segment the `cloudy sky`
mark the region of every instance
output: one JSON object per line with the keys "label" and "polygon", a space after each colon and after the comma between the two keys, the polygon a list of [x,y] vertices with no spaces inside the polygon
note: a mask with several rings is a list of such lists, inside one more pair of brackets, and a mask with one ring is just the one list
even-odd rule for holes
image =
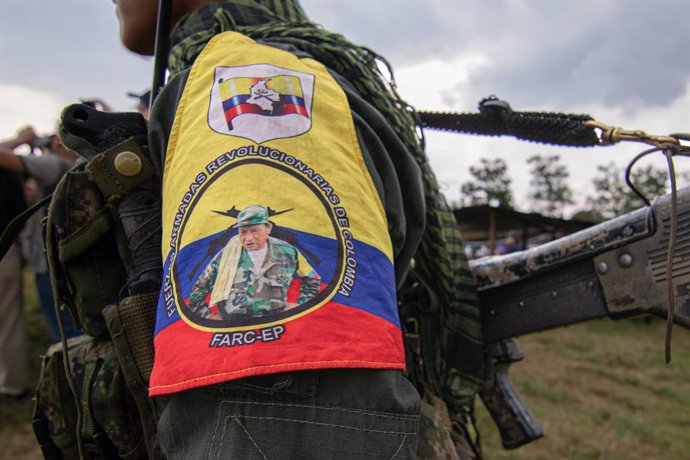
{"label": "cloudy sky", "polygon": [[[690,131],[690,0],[606,0],[339,0],[301,0],[306,11],[316,21],[378,51],[393,64],[400,94],[419,109],[475,112],[478,101],[492,93],[509,102],[514,109],[586,113],[609,124],[661,134]],[[28,123],[44,133],[52,132],[59,108],[83,98],[102,98],[118,110],[133,110],[135,103],[125,93],[149,88],[152,62],[128,52],[119,44],[115,6],[108,0],[0,0],[0,138],[6,138]],[[508,160],[517,202],[522,209],[530,208],[526,196],[529,180],[526,159],[533,154],[559,154],[571,173],[571,185],[580,199],[590,192],[597,165],[613,161],[623,166],[642,147],[633,145],[591,149],[555,148],[503,138],[488,138],[432,132],[427,134],[428,154],[449,199],[458,200],[460,185],[469,178],[468,167],[483,157],[500,157]],[[663,168],[663,158],[650,160]],[[681,162],[680,169],[689,170],[690,165]]]}

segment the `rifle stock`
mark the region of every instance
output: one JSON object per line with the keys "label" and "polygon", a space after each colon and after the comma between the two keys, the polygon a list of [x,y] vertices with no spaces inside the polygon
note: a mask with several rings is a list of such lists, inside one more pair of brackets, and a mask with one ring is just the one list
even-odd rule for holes
{"label": "rifle stock", "polygon": [[515,448],[542,437],[542,430],[510,382],[507,371],[509,364],[522,358],[511,339],[518,336],[606,316],[616,319],[650,312],[666,318],[670,303],[667,284],[667,254],[672,220],[676,220],[677,232],[672,267],[672,281],[675,305],[674,323],[690,329],[690,186],[677,191],[677,216],[671,216],[671,195],[660,197],[652,205],[537,247],[504,256],[495,256],[471,261],[470,266],[477,280],[482,313],[484,338],[488,346],[487,377],[480,395],[499,428],[504,448]]}

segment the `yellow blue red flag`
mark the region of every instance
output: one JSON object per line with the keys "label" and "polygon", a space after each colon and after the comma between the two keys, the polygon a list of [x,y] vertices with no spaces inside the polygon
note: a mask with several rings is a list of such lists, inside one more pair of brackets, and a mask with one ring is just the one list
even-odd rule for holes
{"label": "yellow blue red flag", "polygon": [[404,355],[397,308],[392,250],[385,213],[360,149],[345,93],[321,64],[259,43],[231,31],[212,38],[192,67],[178,106],[166,155],[163,188],[163,235],[164,281],[158,305],[155,341],[156,353],[150,384],[150,395],[160,395],[248,376],[296,370],[331,368],[404,368]]}

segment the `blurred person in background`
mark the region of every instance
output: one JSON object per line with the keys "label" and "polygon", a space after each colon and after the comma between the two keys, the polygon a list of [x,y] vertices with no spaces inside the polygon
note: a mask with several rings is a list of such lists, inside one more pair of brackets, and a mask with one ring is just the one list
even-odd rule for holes
{"label": "blurred person in background", "polygon": [[[0,169],[18,172],[23,174],[35,183],[35,188],[30,182],[25,188],[26,196],[37,201],[50,194],[64,174],[73,167],[78,157],[76,153],[64,147],[56,135],[44,137],[38,136],[33,127],[28,126],[20,130],[15,138],[3,143],[0,149]],[[44,207],[30,218],[25,229],[24,252],[29,269],[34,273],[42,313],[45,317],[51,341],[61,340],[50,281],[42,236],[41,221],[46,214],[48,207]],[[79,334],[73,325],[67,313],[64,310],[61,314],[66,337],[70,338]],[[42,151],[42,155],[18,155],[16,150],[25,144],[32,149],[38,148]]]}
{"label": "blurred person in background", "polygon": [[109,104],[103,100],[99,98],[93,98],[91,99],[81,99],[81,102],[103,112],[112,112],[113,110]]}
{"label": "blurred person in background", "polygon": [[138,103],[136,108],[138,112],[142,114],[142,115],[147,121],[149,117],[149,106],[151,93],[150,89],[140,94],[133,92],[129,92],[126,94],[130,97],[138,99]]}
{"label": "blurred person in background", "polygon": [[[0,298],[0,364],[0,403],[20,399],[29,394],[27,387],[27,338],[22,297],[22,264],[20,251],[18,243],[14,242],[0,263],[0,288],[3,294]],[[0,169],[0,235],[12,219],[25,210],[26,204],[23,192],[23,178],[20,172],[8,169]],[[7,141],[0,144],[0,150],[4,152],[8,151],[12,152],[16,145],[11,141]]]}

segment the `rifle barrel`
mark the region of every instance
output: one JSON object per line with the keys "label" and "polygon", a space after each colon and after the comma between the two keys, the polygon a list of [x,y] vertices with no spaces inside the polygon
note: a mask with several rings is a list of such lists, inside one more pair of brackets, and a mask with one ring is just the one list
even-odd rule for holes
{"label": "rifle barrel", "polygon": [[[546,244],[513,254],[483,258],[471,261],[470,266],[477,280],[484,321],[484,335],[488,343],[532,332],[559,327],[608,315],[614,318],[650,313],[665,317],[668,311],[669,300],[666,283],[667,266],[666,261],[671,223],[671,196],[667,195],[656,200],[654,204]],[[675,296],[676,311],[674,322],[690,329],[690,186],[678,191],[678,204],[676,249],[673,259],[673,285]]]}

